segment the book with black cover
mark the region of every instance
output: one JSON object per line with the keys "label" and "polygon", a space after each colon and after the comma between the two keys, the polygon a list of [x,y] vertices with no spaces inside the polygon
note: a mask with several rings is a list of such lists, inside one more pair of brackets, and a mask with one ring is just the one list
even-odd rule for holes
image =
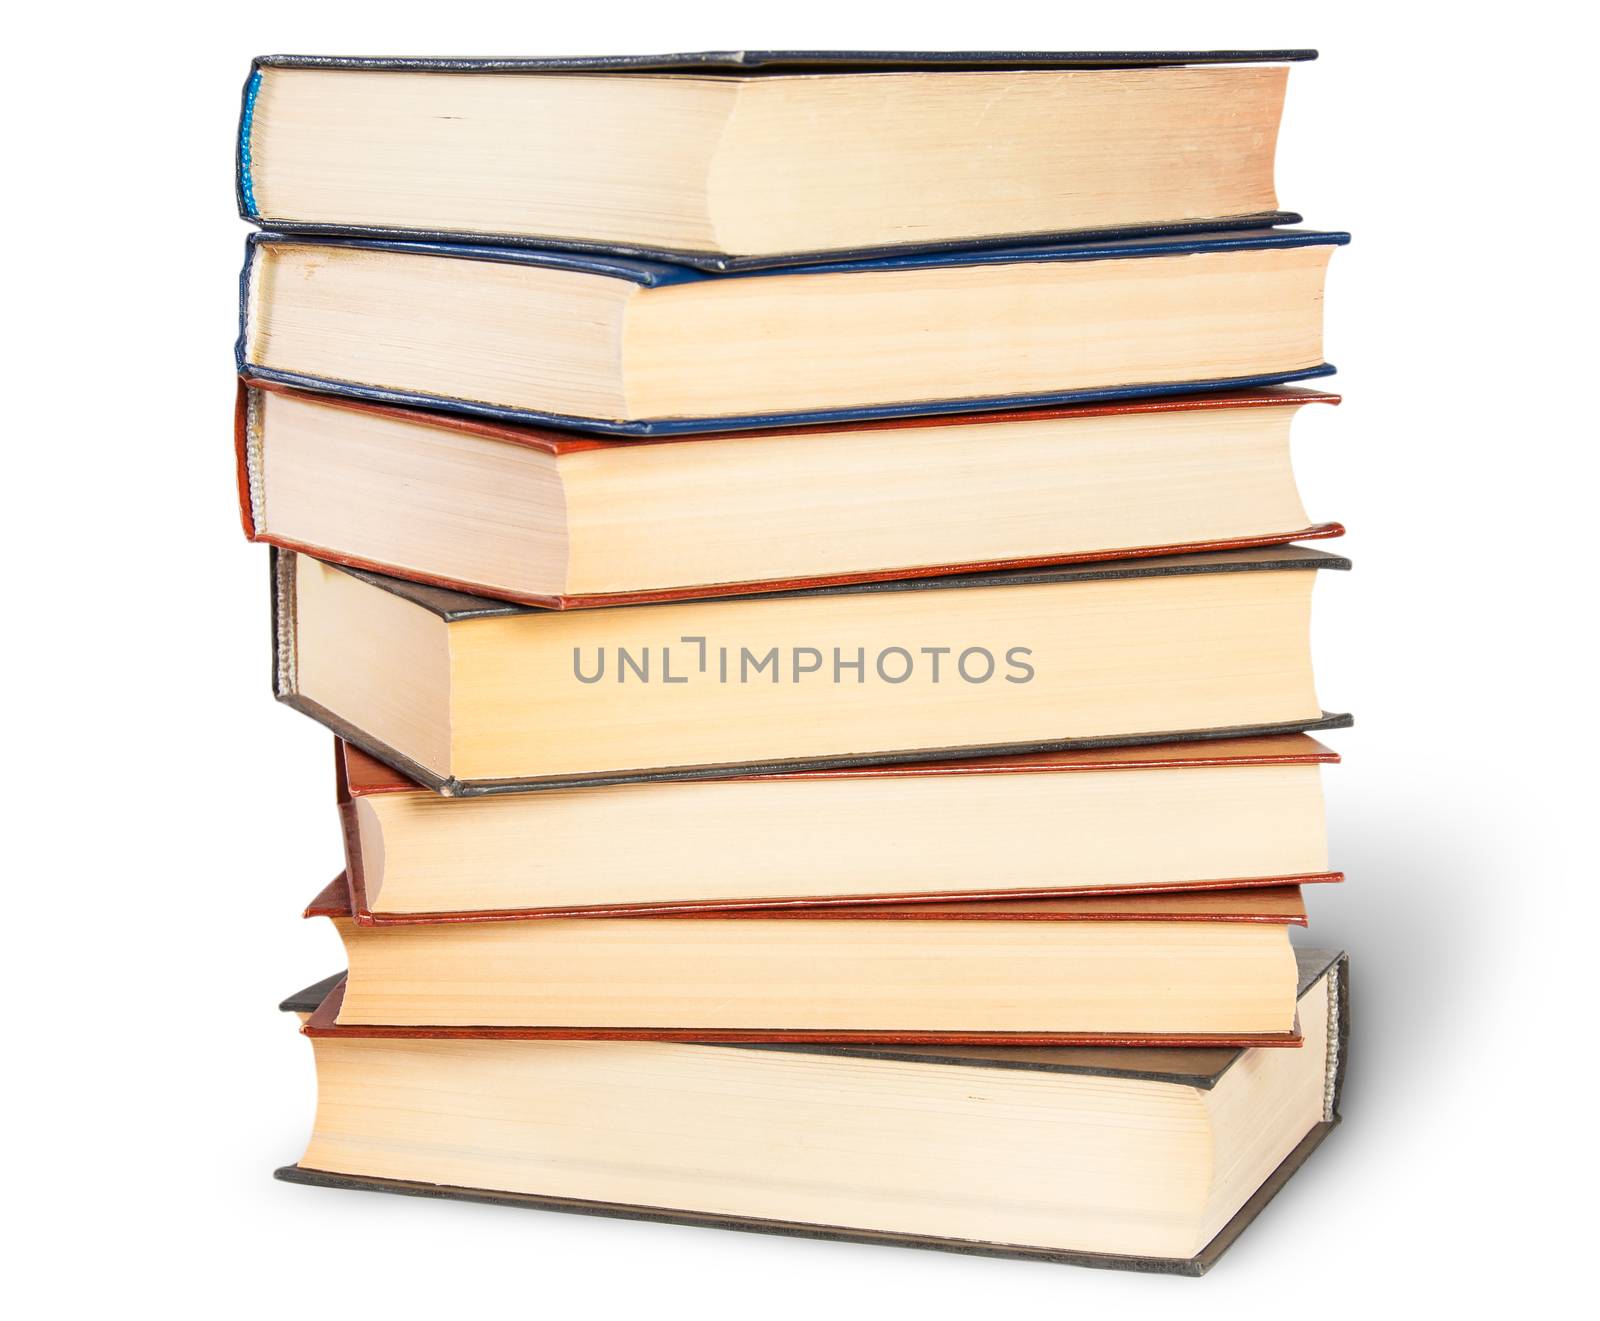
{"label": "book with black cover", "polygon": [[[312,1186],[378,1192],[803,1237],[932,1249],[981,1256],[1023,1259],[1142,1272],[1198,1276],[1207,1273],[1338,1123],[1348,1054],[1350,1023],[1348,957],[1341,952],[1297,950],[1302,998],[1324,977],[1327,985],[1326,1056],[1321,1117],[1217,1234],[1197,1254],[1181,1257],[1153,1257],[1039,1247],[694,1211],[690,1208],[624,1204],[343,1173],[291,1164],[275,1171],[279,1180]],[[915,1064],[1109,1079],[1209,1092],[1257,1052],[1245,1050],[1060,1047],[843,1046],[810,1044],[708,1044],[706,1051],[777,1052],[837,1058],[842,1061]],[[279,1009],[305,1017],[313,1014],[344,980],[341,972],[285,999]],[[642,1043],[629,1050],[673,1049]]]}
{"label": "book with black cover", "polygon": [[[1269,175],[1284,78],[1269,67],[1316,59],[1314,49],[1057,52],[1023,51],[734,51],[635,56],[528,58],[416,58],[266,55],[254,59],[242,91],[235,191],[241,217],[269,228],[359,236],[515,243],[674,260],[710,270],[749,269],[792,261],[1056,238],[1188,232],[1298,222],[1299,215],[1279,209]],[[1151,165],[1132,179],[1184,170],[1171,184],[1171,209],[1118,199],[1116,185],[1130,182],[1125,159],[1103,180],[1084,181],[1080,164],[1094,161],[1105,132],[1096,115],[1074,115],[1071,97],[1018,110],[1010,123],[1020,129],[1034,120],[1065,124],[1050,145],[1068,155],[1028,154],[998,130],[1007,152],[983,152],[979,144],[997,135],[992,116],[956,115],[972,126],[956,143],[943,134],[896,137],[894,108],[873,97],[836,112],[846,125],[870,112],[860,167],[871,180],[876,161],[900,161],[905,183],[936,189],[958,169],[956,213],[941,224],[931,219],[923,196],[885,181],[875,224],[858,221],[822,248],[796,234],[778,243],[783,252],[734,250],[719,241],[715,224],[695,242],[644,239],[637,212],[612,198],[618,170],[639,190],[638,170],[678,177],[718,173],[698,157],[674,170],[635,140],[652,121],[674,117],[655,102],[608,124],[571,158],[530,165],[527,159],[573,130],[595,134],[594,118],[537,99],[511,116],[512,132],[527,146],[516,166],[528,177],[525,191],[504,185],[505,154],[489,150],[485,182],[509,194],[488,218],[444,204],[445,222],[380,206],[368,215],[341,173],[316,166],[296,178],[340,182],[321,208],[262,196],[261,159],[281,165],[287,144],[272,129],[276,80],[306,75],[429,77],[425,94],[447,100],[418,106],[416,95],[393,102],[445,137],[455,162],[499,122],[474,92],[484,79],[590,81],[578,97],[595,96],[593,82],[631,77],[666,78],[712,83],[876,80],[881,97],[914,95],[882,77],[909,74],[948,81],[951,75],[1088,74],[1103,78],[1112,116],[1188,72],[1204,81],[1141,136],[1133,114],[1120,115],[1120,158],[1141,145]],[[359,96],[343,115],[291,98],[290,122],[317,124],[316,151],[337,153],[362,171],[376,171],[391,199],[409,163],[440,204],[456,193],[434,168],[441,142],[422,140],[403,116],[386,116]],[[605,158],[589,220],[549,212],[551,183],[569,185],[587,156]],[[992,186],[1012,202],[1006,220],[993,208],[982,213],[999,231],[957,223],[962,207],[972,204],[969,177],[1010,167]],[[757,132],[736,160],[791,159],[808,136]],[[722,142],[731,114],[686,133],[692,148]],[[801,105],[793,117],[836,151],[834,136],[818,125],[815,106]],[[1003,100],[1016,86],[982,82],[969,96]],[[1250,158],[1249,188],[1232,179],[1241,156]],[[1045,205],[1043,215],[1017,214],[1017,202]],[[1251,89],[1229,101],[1217,95],[1244,81]],[[764,179],[755,189],[764,198],[778,179]],[[716,106],[728,101],[726,85],[711,95]],[[748,172],[734,169],[737,185],[749,188]],[[1092,220],[1078,214],[1087,199]]]}
{"label": "book with black cover", "polygon": [[[797,627],[784,603],[844,599],[860,606],[910,595],[1023,590],[1069,585],[1186,579],[1200,583],[1214,575],[1298,574],[1351,567],[1346,558],[1305,547],[1291,546],[925,579],[846,584],[738,598],[557,613],[330,565],[272,547],[273,688],[279,700],[329,727],[337,735],[416,781],[448,796],[645,782],[656,779],[716,779],[773,772],[1254,736],[1347,727],[1351,716],[1304,709],[1203,727],[1040,729],[1028,737],[972,744],[834,748],[825,753],[541,771],[497,774],[459,771],[439,760],[427,763],[412,750],[379,733],[354,712],[358,693],[399,681],[378,671],[422,644],[412,627],[434,634],[483,621],[518,621],[520,628],[559,628],[564,665],[570,648],[574,666],[583,640],[570,622],[593,616],[606,628],[627,629],[612,641],[629,646],[651,625],[664,642],[684,635],[713,647],[770,602],[789,627]],[[310,647],[323,673],[328,671],[302,618],[308,609],[329,648],[329,659],[342,665],[337,676],[341,710],[311,692],[305,656]],[[620,667],[604,687],[580,682],[560,701],[571,716],[580,701],[595,699],[594,716],[605,715],[628,689]],[[514,692],[542,701],[533,651],[524,650],[518,685],[501,693],[495,706],[496,738],[507,731]],[[363,631],[348,626],[358,596],[389,618],[397,609],[407,636],[386,640],[375,631],[378,617]],[[711,732],[686,704],[693,686],[673,686],[674,701],[651,719],[680,721],[678,737]],[[939,680],[917,688],[930,740],[938,723]],[[905,697],[915,685],[893,681],[872,692],[876,710]],[[1215,609],[1183,612],[1188,624],[1226,630],[1227,618]],[[1184,642],[1169,636],[1163,644],[1192,680]],[[896,651],[916,650],[923,640],[902,626]],[[795,708],[792,719],[815,720],[835,706]],[[736,724],[730,701],[721,703],[715,717],[718,727]],[[755,691],[737,682],[717,689],[726,698]],[[1061,614],[1057,604],[1037,617],[1037,631]],[[873,612],[864,608],[849,615],[865,629]],[[834,690],[850,701],[866,691],[859,686]],[[421,682],[414,664],[405,663],[410,684]],[[1284,645],[1307,646],[1303,632]],[[706,684],[716,683],[715,670],[706,670]],[[549,728],[534,725],[544,741]],[[300,565],[312,576],[301,582]]]}

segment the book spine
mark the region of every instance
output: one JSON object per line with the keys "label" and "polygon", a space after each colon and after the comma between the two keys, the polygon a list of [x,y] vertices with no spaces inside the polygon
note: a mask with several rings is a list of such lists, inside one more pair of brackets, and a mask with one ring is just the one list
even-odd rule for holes
{"label": "book spine", "polygon": [[239,277],[239,301],[238,332],[234,352],[236,373],[245,375],[247,337],[248,333],[252,283],[258,234],[252,233],[246,237],[244,258]]}
{"label": "book spine", "polygon": [[255,201],[251,171],[252,161],[252,148],[251,143],[255,108],[263,75],[258,61],[252,65],[241,95],[241,107],[236,159],[236,190],[239,212],[242,218],[253,222],[260,220]]}
{"label": "book spine", "polygon": [[262,403],[258,393],[248,389],[241,380],[236,395],[234,430],[237,492],[241,525],[246,539],[253,542],[259,539],[256,512],[264,508],[264,487],[262,477]]}
{"label": "book spine", "polygon": [[274,696],[281,701],[292,698],[297,692],[295,629],[295,577],[297,556],[271,547],[269,565],[273,659],[272,679]]}
{"label": "book spine", "polygon": [[1328,1054],[1325,1084],[1323,1120],[1330,1125],[1340,1120],[1340,1105],[1347,1061],[1350,1026],[1349,978],[1349,956],[1345,952],[1332,964],[1327,973],[1329,1008]]}
{"label": "book spine", "polygon": [[347,913],[362,925],[372,924],[372,916],[368,908],[357,812],[353,796],[350,792],[344,742],[335,736],[334,743],[336,806],[346,863],[344,876],[349,905]]}

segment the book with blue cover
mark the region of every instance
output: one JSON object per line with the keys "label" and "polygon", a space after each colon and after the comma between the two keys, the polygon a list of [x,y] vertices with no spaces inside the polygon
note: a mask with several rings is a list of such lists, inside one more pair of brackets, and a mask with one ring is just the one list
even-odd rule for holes
{"label": "book with blue cover", "polygon": [[726,273],[661,262],[534,249],[261,233],[251,237],[241,284],[240,370],[255,378],[379,402],[643,436],[1117,399],[1277,384],[1331,374],[1322,347],[1323,280],[1330,253],[1348,234],[1299,229],[1258,230],[937,252]]}
{"label": "book with blue cover", "polygon": [[1278,206],[1272,171],[1289,65],[1317,52],[1290,51],[1000,52],[753,51],[552,59],[422,59],[262,56],[253,63],[242,100],[237,175],[240,214],[271,229],[517,244],[669,258],[709,269],[732,269],[864,253],[1130,233],[1179,233],[1298,221]]}

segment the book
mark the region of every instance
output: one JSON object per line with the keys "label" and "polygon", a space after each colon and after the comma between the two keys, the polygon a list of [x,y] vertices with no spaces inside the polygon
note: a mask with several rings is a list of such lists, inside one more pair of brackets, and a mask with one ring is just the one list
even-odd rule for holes
{"label": "book", "polygon": [[1300,543],[1344,532],[1309,519],[1292,479],[1289,426],[1322,377],[1325,269],[1347,233],[1296,228],[1272,181],[1288,64],[1315,52],[761,52],[542,60],[260,56],[245,86],[237,142],[239,212],[255,224],[240,271],[235,452],[242,529],[270,549],[274,696],[333,732],[344,868],[303,910],[333,925],[348,969],[286,1000],[317,1057],[318,1120],[291,1182],[1186,1274],[1204,1273],[1337,1122],[1348,1036],[1344,955],[1295,949],[1308,886],[1343,881],[1329,866],[1320,767],[1338,759],[1308,735],[1352,723],[1319,702],[1308,641],[1316,574],[1350,562]]}
{"label": "book", "polygon": [[964,245],[985,240],[1143,229],[1192,229],[1299,218],[1279,211],[1272,172],[1289,62],[1314,57],[1315,51],[1044,53],[735,52],[672,56],[525,60],[416,60],[266,56],[254,61],[243,96],[238,151],[240,213],[255,223],[320,231],[516,241],[666,256],[721,269],[848,250]]}
{"label": "book", "polygon": [[442,794],[461,794],[791,769],[1306,731],[1350,723],[1321,710],[1314,691],[1309,652],[1309,606],[1315,570],[1349,568],[1349,561],[1308,547],[1293,546],[817,588],[768,595],[555,612],[440,589],[273,550],[274,681],[276,696],[374,756]]}
{"label": "book", "polygon": [[308,1025],[308,1031],[359,1025],[379,1035],[394,1029],[558,1039],[919,1042],[983,1044],[1230,1045],[1297,1046],[1294,958],[1287,928],[1307,923],[1299,887],[1025,900],[694,911],[601,917],[459,916],[431,923],[372,926],[354,922],[337,879],[308,906],[307,915],[332,921],[350,962],[344,987]]}
{"label": "book", "polygon": [[347,866],[336,903],[359,924],[379,925],[485,914],[597,916],[639,911],[1157,892],[1337,882],[1343,875],[1330,871],[1319,769],[1339,757],[1304,735],[771,774],[715,781],[673,780],[539,793],[442,797],[345,743],[335,741],[336,785]]}
{"label": "book", "polygon": [[1296,492],[1290,460],[1289,422],[1305,403],[1337,403],[1337,396],[1287,388],[1049,409],[696,436],[670,441],[611,440],[346,400],[259,382],[242,382],[236,427],[241,514],[247,537],[358,567],[555,609],[774,589],[822,581],[858,581],[1265,544],[1338,535],[1338,523],[1311,524]]}
{"label": "book", "polygon": [[[1298,1012],[1306,1040],[1301,1050],[782,1046],[373,1037],[342,1027],[311,1036],[318,1076],[317,1114],[309,1144],[298,1164],[276,1172],[287,1182],[811,1237],[1187,1275],[1208,1271],[1337,1123],[1350,1031],[1346,957],[1304,949],[1298,955]],[[284,1008],[307,1016],[338,981],[335,977],[284,1002]]]}
{"label": "book", "polygon": [[1278,384],[1330,374],[1322,350],[1322,288],[1328,257],[1349,235],[1303,230],[1251,231],[945,252],[717,275],[661,262],[530,249],[261,233],[250,236],[241,284],[241,333],[235,356],[241,374],[378,402],[443,408],[473,415],[645,435],[944,413]]}

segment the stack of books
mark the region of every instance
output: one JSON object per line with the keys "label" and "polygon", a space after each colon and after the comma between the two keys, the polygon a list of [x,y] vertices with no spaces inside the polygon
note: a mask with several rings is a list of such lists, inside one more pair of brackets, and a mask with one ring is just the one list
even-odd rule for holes
{"label": "stack of books", "polygon": [[349,970],[286,1000],[315,1048],[320,1093],[313,1136],[288,1181],[1192,1274],[1208,1267],[1337,1121],[1347,1026],[1345,957],[1292,945],[1307,889],[1330,882],[1316,732],[1350,723],[1317,701],[1308,642],[1312,586],[1345,559],[1298,543],[1340,534],[1304,512],[1290,469],[1290,420],[1337,397],[1288,383],[1320,377],[1323,271],[1344,234],[1301,229],[1276,203],[1272,163],[1288,67],[1313,51],[1085,54],[754,53],[554,60],[258,59],[245,88],[237,184],[251,235],[242,282],[237,464],[246,535],[270,545],[277,697],[333,730],[346,870],[307,909],[339,930]]}

